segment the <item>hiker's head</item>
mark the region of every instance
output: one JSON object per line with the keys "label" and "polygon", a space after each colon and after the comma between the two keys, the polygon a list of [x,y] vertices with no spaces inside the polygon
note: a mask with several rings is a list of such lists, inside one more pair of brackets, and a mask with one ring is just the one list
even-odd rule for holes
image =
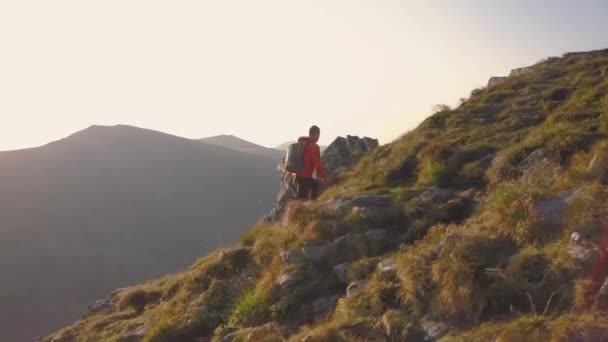
{"label": "hiker's head", "polygon": [[309,130],[309,139],[313,142],[318,142],[320,135],[320,128],[317,126],[313,125]]}

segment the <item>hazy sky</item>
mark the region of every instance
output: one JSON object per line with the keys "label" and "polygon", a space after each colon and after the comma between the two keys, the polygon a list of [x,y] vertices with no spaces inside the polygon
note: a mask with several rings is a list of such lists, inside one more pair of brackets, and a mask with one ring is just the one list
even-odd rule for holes
{"label": "hazy sky", "polygon": [[0,150],[31,147],[55,140],[93,124],[130,124],[192,138],[229,133],[270,147],[305,133],[312,122],[322,127],[323,143],[340,134],[369,135],[387,142],[419,123],[436,103],[454,104],[472,89],[484,85],[490,76],[506,74],[511,68],[532,64],[542,58],[575,50],[608,48],[608,1],[505,1],[275,0],[219,0],[213,1],[101,0],[0,0]]}

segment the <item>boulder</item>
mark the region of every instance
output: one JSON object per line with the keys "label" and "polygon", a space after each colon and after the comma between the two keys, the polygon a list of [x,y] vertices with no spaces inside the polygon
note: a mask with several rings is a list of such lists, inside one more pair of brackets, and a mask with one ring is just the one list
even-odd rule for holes
{"label": "boulder", "polygon": [[329,177],[338,177],[353,166],[366,154],[370,153],[379,146],[378,140],[369,138],[367,137],[361,138],[354,136],[347,135],[346,138],[342,137],[336,138],[327,148],[324,152],[322,158],[322,163]]}
{"label": "boulder", "polygon": [[316,263],[320,263],[328,258],[331,252],[331,248],[329,244],[325,244],[323,245],[312,245],[303,247],[301,251],[302,251],[303,255],[313,262]]}
{"label": "boulder", "polygon": [[348,266],[346,263],[342,263],[337,265],[333,267],[333,271],[336,276],[340,282],[340,283],[345,284],[348,282]]}
{"label": "boulder", "polygon": [[312,305],[313,309],[314,316],[316,320],[321,320],[327,317],[327,315],[333,311],[340,297],[341,296],[337,294],[330,295],[321,297],[314,300]]}
{"label": "boulder", "polygon": [[556,224],[560,222],[561,215],[566,206],[578,195],[582,192],[582,189],[576,189],[562,192],[559,196],[553,198],[541,200],[536,203],[535,208],[536,211],[539,216],[548,223]]}

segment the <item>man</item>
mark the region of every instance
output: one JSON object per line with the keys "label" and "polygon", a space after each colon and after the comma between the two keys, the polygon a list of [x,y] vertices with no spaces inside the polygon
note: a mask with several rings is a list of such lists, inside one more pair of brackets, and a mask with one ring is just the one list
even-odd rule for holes
{"label": "man", "polygon": [[319,183],[313,176],[314,171],[316,171],[318,177],[327,183],[327,177],[321,164],[320,149],[317,143],[320,136],[320,129],[316,126],[312,126],[309,130],[309,137],[300,137],[297,142],[306,142],[306,146],[303,153],[304,165],[304,170],[301,172],[296,174],[297,194],[297,200],[313,200],[317,198],[319,194]]}

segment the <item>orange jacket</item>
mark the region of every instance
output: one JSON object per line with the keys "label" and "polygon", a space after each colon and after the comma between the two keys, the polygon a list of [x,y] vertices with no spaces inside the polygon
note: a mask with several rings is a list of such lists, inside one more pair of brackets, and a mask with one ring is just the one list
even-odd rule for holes
{"label": "orange jacket", "polygon": [[327,178],[323,168],[321,164],[320,155],[320,149],[318,145],[313,142],[309,142],[309,137],[300,137],[297,142],[307,141],[306,146],[304,150],[304,165],[305,167],[303,172],[297,174],[297,176],[304,178],[311,178],[315,169],[318,176],[322,179],[327,180]]}

